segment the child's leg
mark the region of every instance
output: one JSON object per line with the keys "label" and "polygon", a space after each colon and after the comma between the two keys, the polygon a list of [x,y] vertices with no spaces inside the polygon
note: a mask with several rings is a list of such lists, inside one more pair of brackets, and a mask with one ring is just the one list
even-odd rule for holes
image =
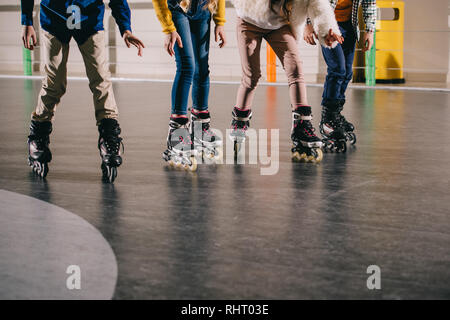
{"label": "child's leg", "polygon": [[176,67],[177,68],[172,90],[172,114],[185,116],[187,113],[189,93],[193,80],[195,69],[195,62],[189,20],[185,14],[178,11],[172,11],[172,18],[178,33],[182,40],[183,48],[180,48],[176,43],[174,49],[175,53]]}
{"label": "child's leg", "polygon": [[44,55],[45,63],[44,68],[45,72],[45,76],[42,83],[42,88],[39,94],[36,110],[32,114],[32,120],[37,121],[50,121],[53,119],[55,107],[59,104],[61,97],[65,94],[67,83],[67,63],[69,51],[69,45],[61,42],[55,37],[46,31],[42,31],[41,44],[44,49]]}
{"label": "child's leg", "polygon": [[293,109],[300,105],[308,105],[306,88],[302,68],[302,64],[297,43],[290,26],[287,25],[279,29],[271,32],[266,35],[265,38],[273,49],[281,62],[288,78],[289,90],[291,104]]}
{"label": "child's leg", "polygon": [[238,18],[237,25],[237,40],[241,59],[242,73],[242,77],[240,86],[238,90],[236,102],[236,107],[242,110],[251,109],[255,89],[261,76],[260,63],[260,55],[261,43],[264,32],[263,30]]}
{"label": "child's leg", "polygon": [[210,85],[209,57],[211,22],[211,13],[207,10],[202,10],[196,19],[190,21],[191,33],[195,63],[195,70],[192,91],[192,95],[193,105],[191,113],[191,132],[193,135],[195,148],[209,159],[214,158],[218,160],[222,154],[219,148],[222,144],[221,138],[212,131],[210,125],[211,117],[208,108],[208,102]]}
{"label": "child's leg", "polygon": [[327,74],[326,79],[324,85],[324,89],[322,97],[322,105],[326,105],[332,103],[336,103],[340,98],[342,90],[342,86],[346,78],[347,70],[346,65],[346,61],[342,45],[338,44],[336,47],[331,49],[322,47],[322,51],[324,59],[327,65]]}
{"label": "child's leg", "polygon": [[108,68],[105,43],[104,35],[104,31],[100,31],[88,38],[79,48],[83,58],[87,76],[89,80],[89,87],[93,94],[93,98],[97,123],[99,124],[102,119],[118,119],[118,111],[115,99],[109,72]]}
{"label": "child's leg", "polygon": [[54,116],[54,110],[66,90],[67,82],[67,62],[69,50],[69,45],[61,42],[57,38],[45,31],[42,31],[41,43],[44,53],[45,64],[44,68],[45,72],[45,77],[42,83],[42,88],[39,95],[36,109],[32,114],[32,120],[30,126],[30,133],[28,137],[28,146],[29,154],[28,161],[33,171],[41,177],[45,177],[49,170],[48,164],[52,159],[52,154],[49,148],[50,141],[49,137],[52,131],[52,125],[51,121]]}
{"label": "child's leg", "polygon": [[[344,94],[347,86],[352,76],[353,53],[351,53],[351,63],[348,58],[350,57],[347,45],[351,42],[346,40],[352,36],[353,32],[350,21],[347,23],[339,23],[340,30],[344,39],[344,44],[338,44],[334,49],[322,48],[323,55],[328,67],[328,73],[325,82],[322,103],[322,116],[320,126],[320,132],[324,138],[326,150],[328,149],[345,152],[347,148],[346,141],[349,140],[355,142],[356,140],[348,135],[346,131],[352,131],[351,124],[346,122],[345,118],[341,114],[342,106],[342,102],[345,98]],[[344,28],[348,24],[350,28]]]}
{"label": "child's leg", "polygon": [[[346,119],[341,113],[345,100],[345,92],[353,76],[353,62],[355,50],[356,36],[353,29],[351,21],[338,23],[340,30],[345,41],[332,50],[327,49],[323,49],[325,59],[329,67],[329,71],[324,91],[322,104],[324,108],[323,111],[323,123],[328,123],[327,126],[332,127],[335,132],[343,130],[348,139],[353,145],[356,141],[356,136],[352,133],[354,130],[354,125],[346,120]],[[333,87],[333,81],[328,82],[328,77],[332,77],[332,72],[330,72],[330,67],[338,60],[338,71],[334,71],[339,74],[339,81],[335,81],[340,84]],[[330,56],[330,52],[335,54],[335,56]],[[331,84],[331,86],[326,85]]]}
{"label": "child's leg", "polygon": [[291,138],[293,142],[292,156],[295,161],[320,162],[322,159],[322,153],[319,149],[322,145],[321,139],[316,136],[314,128],[312,124],[312,113],[311,108],[308,104],[306,89],[302,68],[302,63],[300,56],[297,42],[290,26],[286,25],[265,35],[264,37],[273,49],[280,60],[286,73],[288,78],[290,99],[292,108],[292,121]]}
{"label": "child's leg", "polygon": [[194,57],[195,59],[195,71],[193,81],[192,93],[193,109],[199,111],[208,110],[208,101],[210,84],[209,56],[210,42],[211,16],[208,10],[202,17],[201,19],[190,21],[191,33]]}
{"label": "child's leg", "polygon": [[353,76],[353,63],[355,51],[356,37],[352,29],[351,23],[349,23],[344,26],[345,31],[345,35],[344,42],[342,45],[343,53],[345,58],[346,74],[343,82],[341,86],[340,99],[345,101],[345,92]]}
{"label": "child's leg", "polygon": [[102,160],[101,166],[104,180],[113,183],[117,175],[117,169],[122,163],[121,149],[122,143],[122,138],[120,138],[121,129],[117,120],[118,116],[118,110],[114,95],[107,62],[104,31],[99,31],[91,36],[82,44],[78,45],[84,61],[87,76],[89,80],[89,86],[93,94],[93,99],[99,134],[98,146]]}

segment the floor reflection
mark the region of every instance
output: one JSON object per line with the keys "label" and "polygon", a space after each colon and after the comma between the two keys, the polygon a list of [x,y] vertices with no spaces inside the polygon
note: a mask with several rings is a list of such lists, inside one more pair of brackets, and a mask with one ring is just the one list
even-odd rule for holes
{"label": "floor reflection", "polygon": [[44,179],[38,176],[33,172],[32,172],[30,167],[30,172],[28,173],[29,193],[28,191],[29,196],[36,198],[40,200],[45,201],[51,203],[52,199],[52,190],[50,186],[51,182],[44,178]]}
{"label": "floor reflection", "polygon": [[120,216],[122,212],[121,197],[120,192],[117,191],[115,185],[107,183],[101,183],[101,197],[99,205],[101,209],[101,218],[100,229],[106,238],[112,240],[116,239],[120,239],[120,241],[126,241],[126,238],[121,236],[119,223],[120,221]]}
{"label": "floor reflection", "polygon": [[[211,248],[210,219],[213,214],[212,205],[214,201],[214,196],[217,192],[215,179],[211,175],[206,179],[200,179],[196,173],[186,172],[166,167],[164,171],[166,183],[170,229],[169,234],[171,247],[167,253],[171,266],[167,269],[170,273],[168,285],[172,288],[177,288],[177,295],[190,296],[192,288],[200,288],[205,284],[210,266],[208,262]],[[213,166],[203,165],[210,169],[214,170]]]}

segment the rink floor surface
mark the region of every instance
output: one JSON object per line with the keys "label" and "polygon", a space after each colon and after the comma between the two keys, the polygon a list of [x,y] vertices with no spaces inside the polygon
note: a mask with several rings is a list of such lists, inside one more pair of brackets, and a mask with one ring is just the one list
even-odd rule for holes
{"label": "rink floor surface", "polygon": [[[261,175],[261,169],[270,167],[258,158],[257,164],[232,164],[200,165],[196,173],[168,168],[160,155],[165,148],[171,91],[171,83],[121,82],[114,83],[125,147],[124,162],[114,185],[102,184],[92,97],[86,81],[69,81],[68,90],[57,110],[51,142],[53,157],[47,179],[43,181],[31,174],[26,162],[29,119],[40,88],[40,80],[0,79],[0,189],[42,200],[82,218],[98,230],[112,249],[117,262],[117,281],[113,299],[381,299],[450,298],[450,119],[449,94],[442,92],[349,89],[344,115],[356,125],[357,145],[344,154],[325,154],[323,162],[317,165],[292,162],[290,158],[290,113],[287,87],[262,86],[258,88],[253,110],[252,129],[279,130],[279,167],[273,175]],[[24,217],[21,223],[14,223],[14,210],[23,215],[24,206],[14,206],[3,198],[5,204],[1,210],[9,213],[7,222],[3,218],[0,235],[2,267],[14,269],[7,261],[20,261],[38,248],[53,246],[43,227],[54,221],[25,226],[29,220]],[[211,88],[210,109],[213,119],[212,126],[224,132],[229,127],[237,86],[213,84]],[[16,250],[6,235],[12,231],[24,238],[28,238],[30,230],[47,241],[29,248],[25,245]],[[321,88],[309,87],[308,93],[316,128],[320,120]],[[380,266],[382,290],[369,290],[366,285],[368,276],[367,268],[372,265]],[[26,272],[39,282],[42,273],[37,271],[42,262],[38,258]],[[72,227],[55,223],[55,229],[63,228],[70,236]],[[13,292],[18,288],[9,280],[6,291]],[[270,139],[269,147],[278,142]],[[90,259],[87,254],[79,259]]]}

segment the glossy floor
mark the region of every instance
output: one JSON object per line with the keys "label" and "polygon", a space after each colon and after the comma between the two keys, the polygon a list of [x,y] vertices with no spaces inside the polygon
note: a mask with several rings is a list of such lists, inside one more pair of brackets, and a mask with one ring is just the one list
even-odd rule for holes
{"label": "glossy floor", "polygon": [[[344,115],[356,124],[358,140],[356,148],[350,148],[346,154],[327,154],[320,165],[292,163],[290,159],[290,112],[286,87],[260,87],[257,92],[251,126],[257,129],[279,129],[279,168],[275,175],[260,175],[265,164],[201,165],[196,174],[168,169],[160,157],[165,145],[169,112],[170,83],[115,83],[114,87],[121,114],[120,120],[125,144],[124,162],[115,185],[102,184],[91,94],[85,81],[69,81],[68,91],[57,111],[51,143],[54,158],[46,182],[35,178],[26,163],[29,116],[35,105],[41,81],[2,79],[0,83],[0,138],[0,189],[28,195],[55,204],[85,219],[99,230],[113,249],[118,262],[118,278],[114,299],[239,298],[301,299],[306,298],[404,298],[450,298],[450,128],[449,94],[436,92],[369,90],[350,89]],[[228,127],[236,90],[234,85],[212,85],[210,101],[214,127],[224,131]],[[368,265],[378,265],[381,269],[381,290],[368,290],[366,285]],[[307,89],[316,127],[320,119],[320,88]]]}

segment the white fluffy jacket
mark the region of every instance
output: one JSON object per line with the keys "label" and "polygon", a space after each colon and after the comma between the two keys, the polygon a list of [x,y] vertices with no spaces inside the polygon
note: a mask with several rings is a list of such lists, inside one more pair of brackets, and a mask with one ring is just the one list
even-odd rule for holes
{"label": "white fluffy jacket", "polygon": [[[336,21],[334,12],[330,4],[329,0],[293,0],[290,19],[290,24],[295,32],[300,31],[302,34],[307,17],[311,19],[315,30],[322,46],[327,47],[324,40],[331,28],[336,35],[341,35],[338,25]],[[263,22],[267,20],[270,13],[270,0],[232,0],[233,4],[238,11],[254,20]],[[336,46],[337,42],[333,42],[332,47]]]}

